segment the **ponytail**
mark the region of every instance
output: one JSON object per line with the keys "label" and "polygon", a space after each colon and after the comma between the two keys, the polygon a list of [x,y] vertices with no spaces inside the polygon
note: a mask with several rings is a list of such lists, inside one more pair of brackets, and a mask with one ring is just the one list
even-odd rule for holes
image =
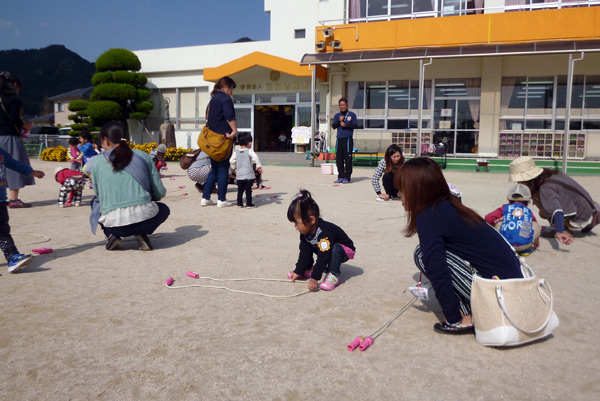
{"label": "ponytail", "polygon": [[110,142],[117,145],[114,149],[109,158],[113,166],[114,171],[119,171],[124,169],[131,161],[133,157],[133,152],[127,142],[127,129],[121,122],[115,121],[109,121],[103,125],[100,131],[100,138],[106,138]]}

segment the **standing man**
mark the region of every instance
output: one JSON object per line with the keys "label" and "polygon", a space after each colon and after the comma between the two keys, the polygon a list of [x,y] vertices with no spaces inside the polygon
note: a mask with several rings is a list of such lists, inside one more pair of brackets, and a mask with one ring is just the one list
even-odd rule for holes
{"label": "standing man", "polygon": [[357,127],[357,119],[355,114],[348,110],[347,98],[340,98],[339,103],[340,112],[335,115],[332,124],[332,128],[337,129],[336,164],[338,171],[338,178],[334,183],[349,183],[351,179],[352,170],[353,130]]}

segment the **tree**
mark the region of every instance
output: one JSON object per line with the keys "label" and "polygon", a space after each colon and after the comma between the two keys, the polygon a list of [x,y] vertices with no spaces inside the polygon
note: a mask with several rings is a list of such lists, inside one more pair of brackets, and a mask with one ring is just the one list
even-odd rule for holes
{"label": "tree", "polygon": [[137,56],[129,50],[123,49],[110,49],[99,57],[96,61],[96,72],[91,79],[94,89],[90,97],[90,101],[87,107],[87,114],[92,125],[99,129],[106,121],[113,120],[122,121],[127,127],[127,119],[133,119],[142,120],[147,119],[154,106],[152,102],[148,101],[151,92],[146,88],[147,80],[146,75],[136,72],[141,69],[141,64]]}
{"label": "tree", "polygon": [[74,100],[69,103],[68,110],[76,113],[68,116],[69,121],[70,120],[74,122],[70,126],[71,130],[69,135],[78,136],[84,130],[90,131],[94,130],[90,123],[90,119],[88,117],[87,109],[89,102],[82,100]]}

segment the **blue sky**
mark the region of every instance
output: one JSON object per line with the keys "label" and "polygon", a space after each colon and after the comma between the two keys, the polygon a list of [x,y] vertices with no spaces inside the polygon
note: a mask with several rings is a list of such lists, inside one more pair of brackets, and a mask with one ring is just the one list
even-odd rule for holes
{"label": "blue sky", "polygon": [[92,62],[105,51],[111,48],[123,48],[135,50],[223,43],[229,43],[246,36],[254,40],[269,40],[270,16],[264,10],[264,0],[168,0],[164,1],[150,0],[102,0],[98,1],[80,0],[15,0],[3,6],[0,15],[0,50],[21,49],[38,49],[54,44],[61,44]]}

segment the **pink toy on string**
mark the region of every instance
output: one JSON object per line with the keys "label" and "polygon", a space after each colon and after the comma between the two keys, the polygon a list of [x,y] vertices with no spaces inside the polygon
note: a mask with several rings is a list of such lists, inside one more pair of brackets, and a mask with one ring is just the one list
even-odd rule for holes
{"label": "pink toy on string", "polygon": [[173,277],[169,277],[169,278],[165,280],[165,284],[168,288],[169,287],[173,284],[174,280]]}
{"label": "pink toy on string", "polygon": [[405,305],[389,320],[385,323],[379,328],[369,335],[365,337],[361,336],[356,337],[347,347],[348,351],[353,351],[358,347],[360,351],[364,351],[368,348],[373,344],[375,339],[383,333],[392,323],[395,320],[407,309],[417,300],[417,298],[413,298]]}
{"label": "pink toy on string", "polygon": [[181,185],[177,187],[180,189],[186,188],[186,186],[185,185]]}
{"label": "pink toy on string", "polygon": [[188,271],[186,274],[186,276],[193,278],[199,278],[199,274],[191,271]]}
{"label": "pink toy on string", "polygon": [[169,180],[175,180],[175,178],[174,177],[170,177]]}
{"label": "pink toy on string", "polygon": [[53,251],[53,249],[49,248],[40,248],[38,249],[34,249],[33,248],[32,253],[43,254],[52,253]]}
{"label": "pink toy on string", "polygon": [[180,195],[184,196],[187,196],[188,194],[189,193],[185,192]]}
{"label": "pink toy on string", "polygon": [[268,190],[272,188],[270,186],[266,186],[262,188],[266,190]]}

